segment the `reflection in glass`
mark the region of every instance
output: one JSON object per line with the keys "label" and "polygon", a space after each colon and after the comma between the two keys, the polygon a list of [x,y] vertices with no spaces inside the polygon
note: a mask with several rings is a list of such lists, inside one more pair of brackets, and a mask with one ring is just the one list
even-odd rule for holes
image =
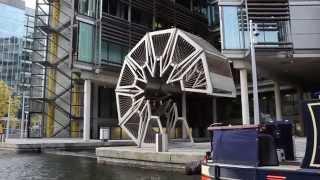
{"label": "reflection in glass", "polygon": [[213,26],[218,26],[220,22],[219,15],[219,8],[218,3],[214,3],[216,4],[208,5],[207,13],[208,15],[208,26],[212,27]]}
{"label": "reflection in glass", "polygon": [[25,22],[25,14],[24,10],[13,7],[3,4],[0,3],[0,8],[1,12],[0,19],[0,37],[9,37],[13,36],[22,38],[24,36],[25,32],[24,26]]}
{"label": "reflection in glass", "polygon": [[96,6],[96,0],[80,0],[79,3],[79,12],[80,14],[88,16],[93,17],[95,16]]}
{"label": "reflection in glass", "polygon": [[244,10],[240,7],[230,6],[226,7],[223,7],[223,16],[224,44],[224,48],[227,49],[243,49],[247,47],[248,43],[248,36],[246,24],[244,23],[246,18]]}
{"label": "reflection in glass", "polygon": [[102,7],[102,11],[109,14],[110,15],[120,17],[122,19],[128,20],[128,8],[129,10],[128,4],[122,2],[117,0],[104,0],[103,3]]}
{"label": "reflection in glass", "polygon": [[101,44],[101,63],[104,64],[122,64],[122,62],[125,56],[128,52],[128,48],[117,44],[106,41],[103,40]]}
{"label": "reflection in glass", "polygon": [[[245,8],[237,6],[222,6],[223,33],[223,37],[224,49],[248,49],[248,25],[246,19],[246,13]],[[290,41],[288,30],[290,28],[288,22],[284,21],[273,21],[267,20],[263,21],[258,19],[258,20],[253,16],[249,16],[249,19],[253,19],[253,22],[257,24],[259,34],[256,38],[257,46],[262,47],[280,47],[282,43],[283,45]],[[211,19],[209,17],[209,24]]]}
{"label": "reflection in glass", "polygon": [[206,0],[192,0],[192,10],[193,12],[203,16],[206,17],[208,16],[207,11],[207,5],[208,7],[207,3],[208,4]]}
{"label": "reflection in glass", "polygon": [[131,13],[132,22],[135,23],[146,26],[151,28],[152,26],[153,21],[153,17],[152,14],[146,11],[142,10],[141,9],[132,7],[131,11],[132,15]]}
{"label": "reflection in glass", "polygon": [[108,59],[109,55],[108,54],[108,43],[105,41],[101,41],[101,59],[104,60]]}
{"label": "reflection in glass", "polygon": [[94,33],[94,29],[92,25],[80,22],[79,25],[79,45],[78,52],[79,54],[78,59],[81,61],[87,62],[91,63],[93,59],[93,43]]}
{"label": "reflection in glass", "polygon": [[114,44],[109,44],[109,60],[113,62],[121,62],[122,56],[121,50],[121,46]]}
{"label": "reflection in glass", "polygon": [[30,72],[30,71],[24,62],[28,60],[24,56],[24,45],[24,36],[26,33],[25,24],[26,20],[25,14],[25,10],[18,7],[4,4],[0,2],[0,65],[0,80],[2,80],[8,85],[18,91],[23,87],[22,83],[27,82],[29,77],[25,76],[24,72]]}

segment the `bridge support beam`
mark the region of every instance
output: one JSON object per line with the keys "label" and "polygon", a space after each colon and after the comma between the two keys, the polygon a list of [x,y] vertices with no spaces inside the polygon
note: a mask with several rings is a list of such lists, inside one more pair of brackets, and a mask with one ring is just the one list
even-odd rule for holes
{"label": "bridge support beam", "polygon": [[[186,114],[187,109],[186,94],[187,93],[183,92],[182,97],[182,118],[183,116],[186,120],[187,118],[187,112]],[[189,131],[185,128],[186,127],[182,125],[182,137],[183,139],[187,139],[187,131]]]}

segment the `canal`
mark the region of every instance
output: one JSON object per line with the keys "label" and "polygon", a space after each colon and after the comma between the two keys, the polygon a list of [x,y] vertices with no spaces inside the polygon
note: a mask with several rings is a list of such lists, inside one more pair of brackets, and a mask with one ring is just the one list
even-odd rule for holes
{"label": "canal", "polygon": [[4,151],[0,151],[0,179],[11,180],[61,180],[126,180],[200,180],[200,176],[188,176],[173,172],[167,172],[148,170],[132,168],[128,168],[97,164],[95,159],[91,158],[57,155],[41,153],[37,154],[36,153],[28,154],[17,154],[13,152]]}

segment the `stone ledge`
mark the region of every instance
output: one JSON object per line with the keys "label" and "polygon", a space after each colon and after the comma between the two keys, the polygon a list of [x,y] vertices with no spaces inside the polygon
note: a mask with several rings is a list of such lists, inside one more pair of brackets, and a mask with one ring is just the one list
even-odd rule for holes
{"label": "stone ledge", "polygon": [[150,169],[163,171],[167,171],[184,172],[185,170],[185,165],[183,164],[179,164],[155,162],[146,161],[130,160],[113,158],[101,157],[97,157],[97,161],[99,164],[116,165],[122,166],[125,167],[132,167],[137,168]]}
{"label": "stone ledge", "polygon": [[10,150],[18,152],[40,152],[44,150],[52,149],[63,150],[93,150],[98,147],[117,146],[130,146],[135,144],[131,141],[113,141],[103,142],[95,140],[89,141],[81,141],[77,139],[60,139],[62,140],[56,139],[34,139],[36,140],[30,139],[23,139],[19,140],[15,140],[9,141],[6,143],[0,143],[0,149],[5,150]]}
{"label": "stone ledge", "polygon": [[203,160],[205,153],[205,149],[197,149],[193,147],[185,147],[173,148],[168,152],[163,152],[159,153],[154,151],[154,148],[139,148],[131,146],[129,147],[101,147],[96,149],[96,154],[98,163],[109,164],[118,164],[124,166],[133,167],[137,167],[149,169],[153,169],[179,171],[184,171],[185,165],[193,161],[198,161]]}

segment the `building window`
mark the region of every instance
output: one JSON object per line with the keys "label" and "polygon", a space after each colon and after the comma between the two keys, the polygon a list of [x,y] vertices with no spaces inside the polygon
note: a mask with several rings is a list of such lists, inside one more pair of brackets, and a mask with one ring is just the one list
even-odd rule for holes
{"label": "building window", "polygon": [[193,0],[192,5],[192,11],[199,14],[200,15],[205,16],[203,17],[207,17],[208,13],[207,15],[207,1],[203,0]]}
{"label": "building window", "polygon": [[116,16],[123,19],[128,20],[128,4],[123,3],[118,0],[106,0],[104,1],[103,2],[103,12],[107,13],[113,16]]}
{"label": "building window", "polygon": [[152,28],[153,18],[152,14],[149,13],[145,11],[141,10],[137,8],[132,7],[131,12],[131,14],[132,22],[138,24],[146,26]]}
{"label": "building window", "polygon": [[96,13],[96,0],[80,0],[79,3],[79,12],[80,14],[92,17],[94,17]]}
{"label": "building window", "polygon": [[79,42],[78,53],[78,57],[79,61],[82,61],[91,63],[93,59],[94,46],[93,42],[94,34],[94,29],[92,25],[80,22],[79,25]]}
{"label": "building window", "polygon": [[124,58],[128,52],[128,47],[123,46],[113,43],[106,41],[102,41],[101,46],[101,63],[104,64],[122,64],[122,62]]}
{"label": "building window", "polygon": [[[282,26],[277,23],[260,23],[258,24],[259,36],[257,36],[257,42],[260,43],[275,43],[279,42],[279,30],[281,27]],[[279,46],[276,44],[274,44],[270,46]]]}
{"label": "building window", "polygon": [[108,13],[112,15],[117,16],[118,6],[119,3],[118,0],[108,0],[104,2],[107,3],[108,3],[108,8],[109,6]]}
{"label": "building window", "polygon": [[123,3],[120,3],[120,5],[119,9],[120,9],[118,14],[118,18],[119,16],[120,18],[128,20],[128,5]]}
{"label": "building window", "polygon": [[175,27],[175,23],[174,20],[173,20],[169,18],[169,19],[164,16],[158,15],[160,16],[156,16],[155,18],[155,22],[154,20],[152,28],[155,30],[159,30],[164,29]]}
{"label": "building window", "polygon": [[191,2],[190,0],[176,0],[175,2],[180,5],[184,6],[185,8],[190,9],[191,5],[190,1]]}
{"label": "building window", "polygon": [[247,48],[248,44],[248,36],[247,27],[245,23],[244,24],[246,15],[244,10],[241,8],[232,6],[222,7],[223,19],[223,28],[224,48],[227,49],[243,49]]}
{"label": "building window", "polygon": [[209,5],[207,10],[208,12],[207,11],[208,17],[208,24],[210,27],[215,26],[219,26],[220,21],[219,16],[219,8],[218,3],[214,3],[216,4]]}
{"label": "building window", "polygon": [[116,45],[116,44],[109,43],[109,60],[113,62],[121,62],[122,58],[122,54],[121,47],[120,45]]}

